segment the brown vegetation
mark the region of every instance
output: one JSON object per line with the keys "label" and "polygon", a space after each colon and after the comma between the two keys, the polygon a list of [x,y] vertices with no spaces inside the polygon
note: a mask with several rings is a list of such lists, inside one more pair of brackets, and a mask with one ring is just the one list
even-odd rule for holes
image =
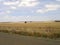
{"label": "brown vegetation", "polygon": [[11,33],[22,35],[29,36],[41,37],[50,38],[60,38],[60,22],[32,22],[30,23],[25,23],[27,24],[23,23],[0,23],[0,32]]}

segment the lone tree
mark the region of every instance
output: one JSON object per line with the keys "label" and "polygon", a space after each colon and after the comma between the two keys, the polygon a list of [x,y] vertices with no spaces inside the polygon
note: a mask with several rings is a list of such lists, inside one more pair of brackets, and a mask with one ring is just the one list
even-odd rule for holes
{"label": "lone tree", "polygon": [[26,23],[27,23],[27,21],[23,22]]}

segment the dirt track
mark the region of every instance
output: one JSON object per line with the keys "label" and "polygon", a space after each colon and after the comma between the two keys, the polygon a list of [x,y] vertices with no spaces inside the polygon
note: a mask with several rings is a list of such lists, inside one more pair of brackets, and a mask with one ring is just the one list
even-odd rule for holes
{"label": "dirt track", "polygon": [[34,37],[22,36],[14,34],[2,33],[0,31],[0,45],[60,45],[60,41],[59,40],[55,40],[43,39]]}

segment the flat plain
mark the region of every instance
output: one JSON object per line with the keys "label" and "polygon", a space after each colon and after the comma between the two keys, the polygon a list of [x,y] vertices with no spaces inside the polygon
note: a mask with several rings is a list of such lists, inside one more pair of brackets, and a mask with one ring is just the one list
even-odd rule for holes
{"label": "flat plain", "polygon": [[0,22],[0,45],[60,45],[60,22]]}
{"label": "flat plain", "polygon": [[0,32],[10,33],[22,35],[27,36],[33,36],[38,37],[51,38],[60,38],[60,22],[56,22],[52,21],[50,22],[1,22],[0,25]]}

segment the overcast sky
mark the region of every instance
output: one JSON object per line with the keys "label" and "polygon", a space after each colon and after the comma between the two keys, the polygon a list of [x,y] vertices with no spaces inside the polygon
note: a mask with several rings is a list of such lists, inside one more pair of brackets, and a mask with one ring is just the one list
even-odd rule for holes
{"label": "overcast sky", "polygon": [[42,21],[55,20],[60,20],[60,0],[0,0],[0,22],[11,21]]}

